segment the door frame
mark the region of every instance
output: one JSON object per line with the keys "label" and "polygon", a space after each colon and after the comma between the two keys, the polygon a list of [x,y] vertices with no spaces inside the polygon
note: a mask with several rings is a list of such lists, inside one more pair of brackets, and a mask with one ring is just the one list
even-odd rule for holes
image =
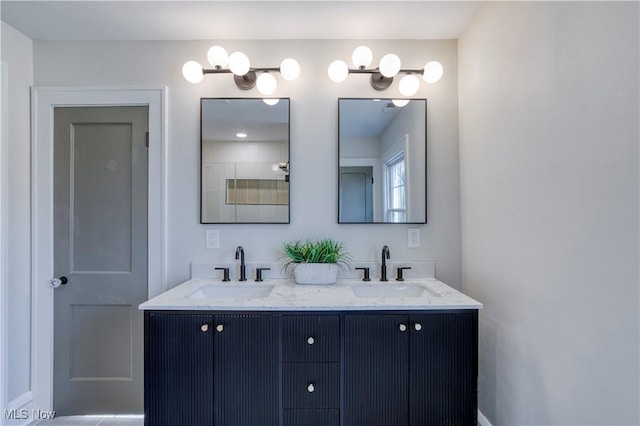
{"label": "door frame", "polygon": [[0,187],[0,410],[3,410],[0,415],[4,416],[4,409],[8,408],[8,398],[7,393],[8,383],[7,379],[8,367],[8,320],[7,315],[8,269],[8,197],[8,123],[8,64],[0,61]]}
{"label": "door frame", "polygon": [[[373,215],[373,223],[383,220],[380,216],[381,206],[381,202],[379,194],[380,188],[380,159],[372,157],[363,157],[361,158],[340,158],[338,172],[340,173],[340,167],[372,167],[372,171],[374,180],[372,191]],[[340,188],[338,188],[338,218],[339,218],[341,202],[340,200],[341,196]]]}
{"label": "door frame", "polygon": [[153,297],[165,290],[166,264],[165,236],[166,188],[166,102],[167,86],[141,87],[33,87],[31,94],[32,157],[31,168],[32,189],[31,200],[32,239],[31,243],[32,329],[32,346],[31,353],[33,406],[45,410],[53,410],[53,309],[54,293],[48,282],[53,278],[53,150],[54,107],[113,106],[147,106],[149,110],[148,225],[148,296]]}

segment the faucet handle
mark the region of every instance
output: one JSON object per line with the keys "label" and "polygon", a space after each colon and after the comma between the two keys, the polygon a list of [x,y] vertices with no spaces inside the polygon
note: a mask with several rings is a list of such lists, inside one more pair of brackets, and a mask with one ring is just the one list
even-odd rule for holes
{"label": "faucet handle", "polygon": [[222,281],[226,282],[230,281],[229,270],[231,268],[225,267],[216,267],[215,270],[222,270],[223,272],[223,279]]}
{"label": "faucet handle", "polygon": [[404,281],[403,272],[404,270],[408,270],[413,269],[410,267],[397,267],[397,276],[396,281]]}
{"label": "faucet handle", "polygon": [[370,276],[370,268],[368,267],[357,267],[354,269],[359,270],[363,270],[364,272],[363,282],[364,281],[371,281]]}
{"label": "faucet handle", "polygon": [[272,269],[268,267],[265,267],[261,268],[256,268],[256,277],[255,281],[257,282],[261,282],[263,281],[262,272],[265,271],[271,270]]}

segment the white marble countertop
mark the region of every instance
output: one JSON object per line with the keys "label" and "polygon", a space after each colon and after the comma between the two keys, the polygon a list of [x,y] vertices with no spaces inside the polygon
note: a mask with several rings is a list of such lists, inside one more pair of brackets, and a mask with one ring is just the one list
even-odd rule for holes
{"label": "white marble countertop", "polygon": [[[219,279],[203,278],[193,278],[145,302],[138,307],[142,310],[200,310],[223,311],[342,311],[365,310],[432,310],[455,309],[481,309],[483,305],[453,288],[433,278],[412,278],[404,282],[399,282],[391,279],[383,283],[375,279],[369,282],[365,282],[359,279],[339,279],[335,285],[299,285],[290,279],[265,279],[261,284],[252,280],[241,283],[237,281],[223,282]],[[421,295],[416,297],[357,297],[352,290],[352,286],[390,287],[411,286],[424,288]],[[202,295],[201,289],[208,287],[228,287],[245,287],[249,290],[253,290],[257,287],[273,288],[267,297],[245,298],[215,297],[192,297],[198,294]]]}

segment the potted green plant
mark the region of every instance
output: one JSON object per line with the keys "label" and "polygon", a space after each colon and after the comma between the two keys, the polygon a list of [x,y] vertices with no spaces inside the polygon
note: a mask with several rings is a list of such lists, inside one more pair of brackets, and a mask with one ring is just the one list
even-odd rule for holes
{"label": "potted green plant", "polygon": [[349,255],[346,251],[343,243],[334,240],[330,238],[326,238],[315,241],[307,240],[304,241],[298,240],[291,243],[285,243],[283,247],[284,257],[288,259],[285,265],[286,269],[293,268],[294,278],[297,284],[335,284],[337,276],[338,268],[345,269],[349,267]]}

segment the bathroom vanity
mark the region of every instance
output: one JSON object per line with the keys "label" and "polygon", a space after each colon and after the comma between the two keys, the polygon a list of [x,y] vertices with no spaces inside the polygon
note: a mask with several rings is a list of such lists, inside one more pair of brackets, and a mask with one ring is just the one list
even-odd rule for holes
{"label": "bathroom vanity", "polygon": [[481,304],[433,278],[420,278],[406,282],[368,283],[353,279],[342,279],[332,286],[302,286],[285,279],[225,283],[209,279],[193,279],[141,305],[145,312],[145,425],[286,426],[374,426],[477,425],[477,344],[478,314]]}

